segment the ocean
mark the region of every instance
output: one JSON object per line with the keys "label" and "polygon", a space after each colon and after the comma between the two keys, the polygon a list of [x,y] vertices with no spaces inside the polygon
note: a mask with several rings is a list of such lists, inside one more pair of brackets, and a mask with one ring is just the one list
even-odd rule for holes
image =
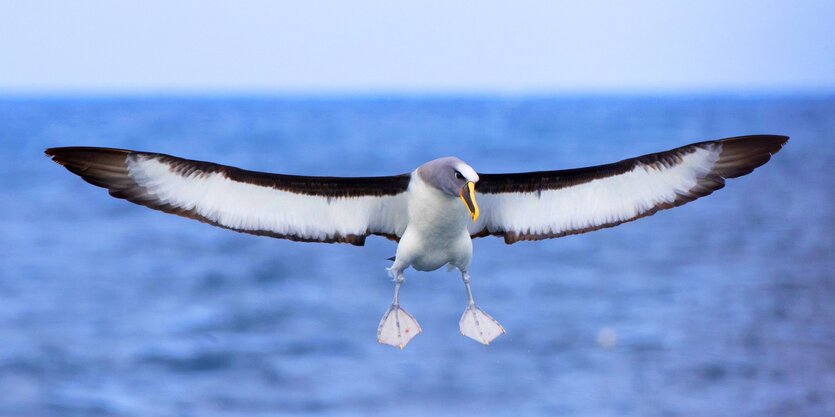
{"label": "ocean", "polygon": [[[361,416],[365,415],[434,416],[831,416],[835,408],[835,96],[422,97],[81,97],[0,99],[0,257],[0,416]],[[476,301],[509,331],[487,347],[459,335],[457,323],[467,301],[457,272],[407,272],[400,299],[425,330],[402,351],[376,344],[376,326],[391,301],[393,285],[385,270],[396,244],[382,238],[369,238],[365,247],[292,242],[235,233],[116,200],[49,161],[42,153],[46,147],[84,145],[154,151],[257,170],[304,175],[362,176],[404,173],[433,158],[454,154],[482,172],[545,170],[601,164],[704,140],[756,133],[789,134],[789,144],[766,165],[703,200],[610,229],[552,240],[506,245],[498,238],[475,239],[471,274]]]}

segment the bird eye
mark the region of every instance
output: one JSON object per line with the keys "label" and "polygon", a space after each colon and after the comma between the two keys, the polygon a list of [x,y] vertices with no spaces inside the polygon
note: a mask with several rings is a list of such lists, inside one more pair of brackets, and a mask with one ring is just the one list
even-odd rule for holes
{"label": "bird eye", "polygon": [[456,171],[455,172],[455,176],[457,179],[461,179],[463,180],[464,178],[462,174],[460,172]]}

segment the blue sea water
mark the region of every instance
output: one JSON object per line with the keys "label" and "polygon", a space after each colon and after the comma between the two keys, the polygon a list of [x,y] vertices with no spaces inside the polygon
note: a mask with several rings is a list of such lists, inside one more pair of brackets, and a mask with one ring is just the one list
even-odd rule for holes
{"label": "blue sea water", "polygon": [[[330,415],[755,416],[823,416],[835,414],[835,106],[835,97],[774,97],[384,98],[9,98],[0,100],[0,257],[0,416],[219,416]],[[383,238],[370,238],[365,247],[300,243],[234,233],[116,200],[50,162],[41,152],[48,146],[87,145],[149,150],[265,171],[321,175],[385,175],[407,172],[428,159],[455,154],[482,172],[558,169],[604,163],[702,140],[754,133],[787,134],[792,141],[765,166],[705,199],[616,228],[554,240],[507,245],[495,238],[476,239],[472,272],[475,300],[509,330],[488,347],[461,336],[456,326],[466,301],[458,273],[408,271],[400,302],[419,320],[425,331],[402,351],[375,343],[376,326],[391,300],[393,286],[384,269],[396,246]]]}

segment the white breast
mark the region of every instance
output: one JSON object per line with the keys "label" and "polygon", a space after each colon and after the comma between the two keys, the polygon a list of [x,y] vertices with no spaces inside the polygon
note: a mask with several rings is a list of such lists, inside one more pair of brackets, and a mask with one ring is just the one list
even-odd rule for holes
{"label": "white breast", "polygon": [[398,246],[394,269],[404,269],[410,266],[422,271],[431,271],[449,263],[466,271],[472,257],[472,243],[467,227],[469,220],[468,212],[460,200],[446,195],[422,181],[417,173],[413,173],[407,194],[409,218],[409,222]]}

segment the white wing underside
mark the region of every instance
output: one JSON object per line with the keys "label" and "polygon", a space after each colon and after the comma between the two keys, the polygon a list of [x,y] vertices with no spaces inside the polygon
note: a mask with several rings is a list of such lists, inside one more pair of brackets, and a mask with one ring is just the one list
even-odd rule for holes
{"label": "white wing underside", "polygon": [[490,194],[478,194],[477,198],[481,209],[481,217],[469,227],[472,235],[486,230],[489,234],[515,233],[519,235],[548,236],[562,235],[597,228],[602,225],[618,224],[641,216],[658,208],[673,204],[682,196],[686,195],[697,186],[698,181],[710,173],[719,157],[722,145],[716,145],[696,149],[691,153],[684,155],[679,163],[673,166],[638,164],[631,170],[622,174],[597,179],[577,185],[551,190],[547,189],[536,192],[513,192]]}
{"label": "white wing underside", "polygon": [[377,233],[401,236],[407,223],[405,198],[402,194],[391,196],[331,197],[300,194],[247,183],[233,181],[220,172],[205,174],[198,172],[184,176],[172,171],[169,165],[156,159],[139,155],[133,155],[128,158],[128,172],[137,183],[162,202],[184,210],[193,211],[221,226],[241,231],[268,231],[279,235],[297,236],[306,240],[323,241],[333,236],[363,235]]}

